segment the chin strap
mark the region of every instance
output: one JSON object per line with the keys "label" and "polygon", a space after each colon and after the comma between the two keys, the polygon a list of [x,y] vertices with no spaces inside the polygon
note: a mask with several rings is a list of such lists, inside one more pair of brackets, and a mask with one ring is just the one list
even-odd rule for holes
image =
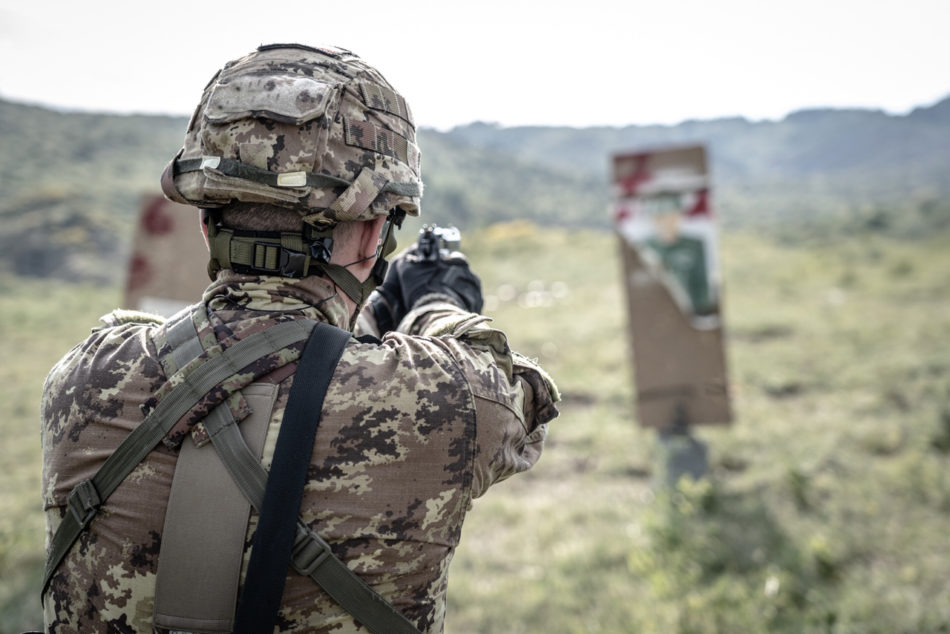
{"label": "chin strap", "polygon": [[396,247],[393,226],[401,226],[402,216],[395,210],[390,215],[383,229],[381,242],[371,274],[362,282],[343,265],[329,263],[333,247],[333,227],[317,228],[305,223],[303,232],[267,232],[222,228],[218,214],[211,212],[207,218],[210,259],[207,272],[213,282],[219,270],[229,268],[239,273],[268,275],[292,278],[300,278],[315,274],[327,277],[359,306],[363,305],[371,293],[384,279],[388,266],[386,258]]}
{"label": "chin strap", "polygon": [[[316,266],[324,275],[333,281],[335,285],[361,308],[372,292],[382,281],[389,264],[384,258],[379,257],[374,265],[372,272],[365,281],[361,282],[344,266],[326,263],[321,263]],[[382,270],[381,277],[376,271]]]}

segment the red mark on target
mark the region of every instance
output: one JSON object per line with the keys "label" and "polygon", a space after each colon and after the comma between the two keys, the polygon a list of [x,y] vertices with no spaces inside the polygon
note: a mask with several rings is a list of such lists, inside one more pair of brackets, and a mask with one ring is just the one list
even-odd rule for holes
{"label": "red mark on target", "polygon": [[166,234],[172,232],[174,225],[174,219],[166,212],[164,199],[160,198],[155,198],[148,206],[145,210],[142,216],[142,224],[147,234],[157,235]]}

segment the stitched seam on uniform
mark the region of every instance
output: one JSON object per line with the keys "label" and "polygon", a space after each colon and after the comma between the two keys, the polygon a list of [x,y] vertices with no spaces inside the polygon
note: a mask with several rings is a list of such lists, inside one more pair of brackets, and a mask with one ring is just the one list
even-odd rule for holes
{"label": "stitched seam on uniform", "polygon": [[524,417],[524,413],[510,404],[480,393],[475,393],[473,390],[473,395],[475,399],[479,399],[488,402],[496,404],[507,409],[513,413],[519,421],[524,429],[524,430],[527,435],[531,431],[528,427],[527,422]]}

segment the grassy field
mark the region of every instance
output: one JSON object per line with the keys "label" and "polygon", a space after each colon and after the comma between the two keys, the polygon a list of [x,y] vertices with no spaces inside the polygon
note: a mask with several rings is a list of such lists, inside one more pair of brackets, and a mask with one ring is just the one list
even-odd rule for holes
{"label": "grassy field", "polygon": [[[535,470],[498,486],[473,506],[451,574],[447,633],[491,632],[798,633],[950,633],[950,557],[947,553],[950,489],[950,234],[907,243],[872,235],[836,242],[819,238],[792,246],[742,232],[723,236],[728,357],[736,415],[734,425],[696,430],[710,450],[710,477],[667,493],[650,487],[657,462],[655,433],[637,427],[615,237],[606,233],[578,233],[514,223],[466,235],[464,245],[484,283],[487,308],[518,350],[541,360],[565,393],[561,417],[552,423],[546,452]],[[118,290],[0,277],[0,333],[5,343],[0,364],[0,466],[4,514],[0,514],[0,634],[37,626],[43,532],[39,501],[38,399],[46,371],[118,298]]]}

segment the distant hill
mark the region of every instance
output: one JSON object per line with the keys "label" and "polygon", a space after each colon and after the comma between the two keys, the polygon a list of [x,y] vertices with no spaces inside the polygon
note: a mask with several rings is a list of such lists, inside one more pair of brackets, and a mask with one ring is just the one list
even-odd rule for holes
{"label": "distant hill", "polygon": [[[739,118],[684,122],[676,126],[570,127],[504,127],[478,122],[443,132],[424,128],[420,133],[426,189],[423,207],[427,220],[470,227],[522,217],[544,225],[609,227],[609,167],[611,154],[648,147],[704,142],[710,150],[717,211],[725,227],[765,225],[791,231],[805,222],[895,231],[912,236],[950,223],[950,97],[900,117],[873,110],[810,110],[793,113],[781,121],[750,121]],[[116,281],[127,255],[133,220],[145,192],[157,192],[160,171],[179,148],[187,121],[186,117],[130,116],[58,111],[0,100],[0,263],[17,274]]]}
{"label": "distant hill", "polygon": [[950,96],[934,106],[918,109],[903,117],[872,110],[810,110],[795,112],[780,121],[753,121],[737,118],[685,122],[674,126],[645,126],[574,128],[528,127],[504,128],[480,122],[451,130],[447,136],[522,162],[593,180],[604,205],[610,155],[636,148],[702,143],[709,148],[721,215],[726,222],[747,223],[806,218],[879,207],[891,208],[948,197],[950,188]]}

